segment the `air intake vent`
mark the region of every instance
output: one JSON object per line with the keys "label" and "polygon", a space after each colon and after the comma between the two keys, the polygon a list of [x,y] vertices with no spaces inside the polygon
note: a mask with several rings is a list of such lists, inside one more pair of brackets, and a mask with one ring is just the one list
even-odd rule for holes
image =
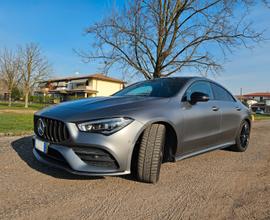
{"label": "air intake vent", "polygon": [[119,168],[118,164],[114,158],[106,151],[101,149],[88,147],[72,147],[73,151],[79,156],[81,160],[83,160],[86,164],[98,167],[108,168],[112,169],[116,169]]}
{"label": "air intake vent", "polygon": [[[63,142],[69,139],[69,133],[65,123],[62,122],[57,120],[46,118],[40,117],[36,117],[35,115],[34,122],[34,130],[36,135],[42,139],[52,143],[56,143]],[[40,123],[43,123],[43,127],[41,126],[40,128]]]}

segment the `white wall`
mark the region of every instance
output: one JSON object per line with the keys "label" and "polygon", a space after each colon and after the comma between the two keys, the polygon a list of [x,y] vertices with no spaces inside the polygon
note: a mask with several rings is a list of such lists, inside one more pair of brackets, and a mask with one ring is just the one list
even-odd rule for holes
{"label": "white wall", "polygon": [[93,81],[92,79],[92,86],[93,90],[97,90],[99,92],[95,95],[98,96],[109,96],[122,89],[123,88],[123,84],[115,82],[106,81],[94,79]]}

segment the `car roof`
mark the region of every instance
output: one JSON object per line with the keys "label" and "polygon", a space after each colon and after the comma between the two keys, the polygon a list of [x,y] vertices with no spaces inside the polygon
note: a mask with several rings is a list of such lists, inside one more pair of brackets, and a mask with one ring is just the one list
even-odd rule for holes
{"label": "car roof", "polygon": [[157,78],[147,80],[145,81],[158,80],[178,79],[184,80],[183,79],[187,81],[193,79],[203,79],[208,80],[208,78],[197,76],[175,76],[171,77],[167,77]]}
{"label": "car roof", "polygon": [[184,80],[198,79],[211,81],[211,80],[205,77],[197,76],[172,76],[174,77],[170,77],[158,78],[156,79],[186,79]]}
{"label": "car roof", "polygon": [[[148,81],[163,80],[180,80],[185,82],[186,83],[187,83],[191,81],[201,80],[205,80],[211,82],[215,82],[205,77],[195,76],[172,76],[174,77],[169,77],[157,78],[145,80],[144,81]],[[141,82],[144,82],[142,81],[139,81],[135,83],[134,84]]]}
{"label": "car roof", "polygon": [[[183,79],[187,81],[185,82],[191,81],[202,80],[210,82],[218,85],[226,89],[227,90],[224,86],[217,82],[213,80],[206,77],[198,76],[181,76],[179,77],[169,77],[166,79],[170,78],[175,79]],[[160,79],[164,79],[166,78],[162,78]]]}

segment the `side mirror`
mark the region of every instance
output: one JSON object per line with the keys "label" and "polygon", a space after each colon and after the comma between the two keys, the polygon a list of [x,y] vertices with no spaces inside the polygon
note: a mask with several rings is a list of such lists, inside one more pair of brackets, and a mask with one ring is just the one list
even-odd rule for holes
{"label": "side mirror", "polygon": [[205,102],[209,101],[210,98],[209,97],[207,94],[200,92],[195,92],[191,94],[189,102],[191,102],[189,103],[193,105],[196,104],[198,102]]}

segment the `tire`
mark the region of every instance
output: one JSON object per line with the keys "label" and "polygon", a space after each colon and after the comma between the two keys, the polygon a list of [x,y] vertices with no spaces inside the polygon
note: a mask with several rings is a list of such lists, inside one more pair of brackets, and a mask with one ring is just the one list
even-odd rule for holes
{"label": "tire", "polygon": [[165,138],[166,129],[164,125],[160,124],[153,124],[147,128],[146,129],[143,134],[142,137],[139,147],[137,167],[137,177],[140,181],[148,183],[156,183],[159,179],[160,169],[163,157],[163,152],[164,148]]}
{"label": "tire", "polygon": [[236,144],[230,148],[232,150],[238,152],[243,152],[247,150],[249,144],[250,134],[250,125],[247,121],[243,121],[240,126],[239,130],[236,137]]}

